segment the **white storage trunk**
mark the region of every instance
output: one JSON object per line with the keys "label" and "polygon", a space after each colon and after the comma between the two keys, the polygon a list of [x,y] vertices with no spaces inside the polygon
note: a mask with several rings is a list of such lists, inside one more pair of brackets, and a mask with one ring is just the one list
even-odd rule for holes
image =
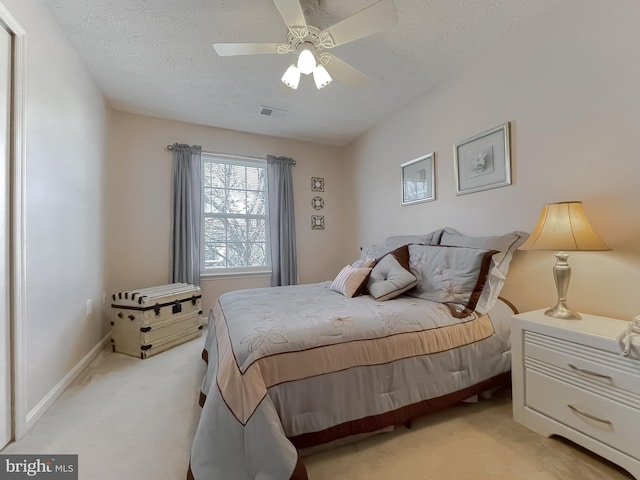
{"label": "white storage trunk", "polygon": [[197,337],[203,332],[200,317],[202,313],[201,292],[199,287],[184,283],[175,283],[166,285],[144,289],[120,292],[113,295],[112,312],[112,345],[113,351],[146,358]]}

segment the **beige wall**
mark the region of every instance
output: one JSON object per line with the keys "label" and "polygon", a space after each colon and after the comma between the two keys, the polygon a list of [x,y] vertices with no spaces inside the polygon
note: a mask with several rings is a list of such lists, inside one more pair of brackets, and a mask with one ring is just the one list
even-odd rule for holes
{"label": "beige wall", "polygon": [[[418,101],[397,112],[348,147],[349,174],[355,185],[357,232],[351,251],[356,252],[358,243],[382,241],[386,235],[427,232],[448,225],[472,235],[504,233],[515,229],[532,231],[544,202],[582,200],[595,231],[615,250],[609,253],[574,253],[569,260],[574,270],[568,297],[571,307],[586,312],[627,318],[640,313],[640,220],[637,182],[640,178],[637,137],[640,126],[640,35],[637,28],[640,5],[636,0],[571,0],[482,56]],[[514,185],[462,196],[454,194],[453,143],[510,120]],[[546,307],[556,302],[551,252],[517,252],[504,293],[522,310]],[[430,151],[436,151],[437,201],[405,207],[400,206],[400,164]]]}
{"label": "beige wall", "polygon": [[[26,382],[26,411],[32,416],[37,414],[37,406],[89,351],[97,345],[106,332],[100,314],[104,281],[104,197],[103,178],[108,151],[107,140],[111,111],[99,89],[46,8],[37,0],[1,0],[27,34],[25,118],[26,134],[25,236],[26,280],[24,323],[26,365],[22,365]],[[90,298],[93,303],[92,314],[86,314],[86,302]]]}
{"label": "beige wall", "polygon": [[[294,158],[298,162],[294,168],[294,190],[299,273],[300,283],[308,283],[333,279],[341,267],[350,260],[339,246],[350,238],[350,210],[344,206],[348,204],[349,187],[342,172],[344,161],[342,149],[309,143],[195,125],[174,121],[118,112],[114,116],[113,153],[107,175],[109,202],[107,247],[108,291],[113,292],[166,283],[169,277],[169,239],[170,219],[171,153],[164,148],[174,142],[201,145],[205,151],[245,155],[266,158],[267,154],[282,155]],[[202,282],[204,305],[208,310],[219,294],[235,289],[270,286],[270,277],[245,277],[205,278]],[[310,184],[312,176],[325,177],[324,208],[320,213],[325,214],[325,231],[311,230],[311,214],[316,213],[311,206],[312,193]]]}

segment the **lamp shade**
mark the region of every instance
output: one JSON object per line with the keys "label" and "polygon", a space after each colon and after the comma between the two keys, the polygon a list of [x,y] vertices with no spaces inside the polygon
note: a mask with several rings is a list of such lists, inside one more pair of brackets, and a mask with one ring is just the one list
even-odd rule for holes
{"label": "lamp shade", "polygon": [[293,63],[287,70],[283,76],[281,80],[284,84],[293,89],[297,89],[300,79],[300,71]]}
{"label": "lamp shade", "polygon": [[535,228],[527,240],[520,248],[524,250],[580,251],[597,251],[612,250],[598,236],[590,225],[580,201],[571,201],[546,204]]}
{"label": "lamp shade", "polygon": [[327,71],[322,65],[318,65],[313,72],[314,79],[317,89],[320,89],[328,85],[332,80],[332,78]]}
{"label": "lamp shade", "polygon": [[300,72],[304,74],[309,74],[313,72],[316,67],[316,60],[312,52],[307,47],[300,52],[298,59],[297,66]]}

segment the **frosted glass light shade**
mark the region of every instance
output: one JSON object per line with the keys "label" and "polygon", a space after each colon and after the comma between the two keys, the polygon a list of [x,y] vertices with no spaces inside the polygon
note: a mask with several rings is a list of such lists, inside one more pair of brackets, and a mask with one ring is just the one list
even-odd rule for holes
{"label": "frosted glass light shade", "polygon": [[313,72],[316,67],[316,60],[313,54],[310,50],[305,48],[300,53],[298,59],[297,66],[300,72],[304,74],[309,74]]}
{"label": "frosted glass light shade", "polygon": [[314,69],[313,74],[314,80],[317,88],[320,89],[326,86],[333,80],[323,65],[319,65]]}
{"label": "frosted glass light shade", "polygon": [[602,251],[612,249],[602,241],[589,224],[581,202],[573,201],[546,204],[535,228],[527,240],[519,249],[526,250],[575,251]]}
{"label": "frosted glass light shade", "polygon": [[293,89],[296,90],[298,87],[300,79],[300,71],[293,63],[287,70],[283,76],[281,80],[284,84]]}

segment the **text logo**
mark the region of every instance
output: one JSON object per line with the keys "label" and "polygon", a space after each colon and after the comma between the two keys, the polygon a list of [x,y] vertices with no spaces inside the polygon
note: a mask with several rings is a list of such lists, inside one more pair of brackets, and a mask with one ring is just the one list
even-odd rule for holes
{"label": "text logo", "polygon": [[78,480],[78,455],[15,455],[0,455],[0,480],[38,479],[55,480]]}

